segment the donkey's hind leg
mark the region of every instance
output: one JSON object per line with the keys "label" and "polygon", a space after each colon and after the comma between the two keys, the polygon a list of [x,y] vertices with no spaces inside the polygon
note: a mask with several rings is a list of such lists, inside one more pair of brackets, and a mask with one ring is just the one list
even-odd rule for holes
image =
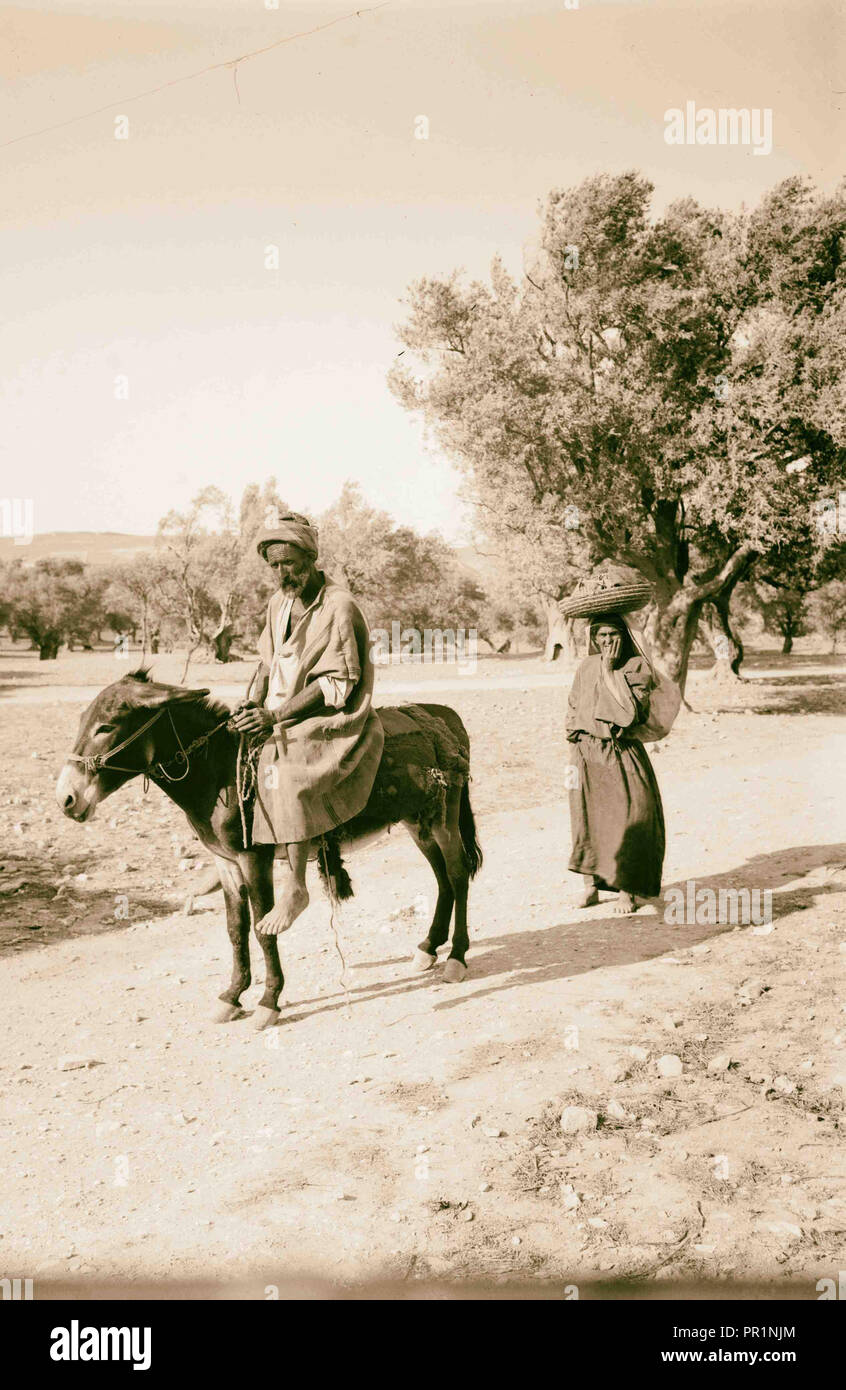
{"label": "donkey's hind leg", "polygon": [[247,893],[238,864],[216,855],[224,897],[228,932],[233,954],[232,978],[229,987],[219,996],[223,1007],[218,1008],[212,1017],[214,1022],[229,1022],[241,1015],[240,996],[251,984],[249,941],[250,918]]}
{"label": "donkey's hind leg", "polygon": [[412,822],[405,822],[410,834],[432,868],[437,881],[438,893],[433,916],[427,935],[417,948],[413,960],[415,970],[422,972],[436,965],[437,949],[446,942],[449,932],[449,927],[454,901],[454,896],[442,850],[434,839],[422,836],[416,824]]}
{"label": "donkey's hind leg", "polygon": [[451,950],[444,969],[443,980],[448,983],[462,982],[467,972],[465,958],[469,943],[467,923],[467,910],[470,874],[459,825],[459,816],[462,788],[453,784],[448,788],[445,814],[443,824],[433,826],[433,836],[442,854],[454,900],[454,922]]}
{"label": "donkey's hind leg", "polygon": [[[273,846],[262,845],[240,856],[239,862],[246,882],[254,928],[272,910],[274,903],[273,864]],[[267,935],[256,930],[256,935],[262,950],[265,966],[264,990],[252,1018],[252,1025],[258,1030],[275,1025],[279,1019],[278,999],[285,983],[278,952],[278,938],[274,935]]]}

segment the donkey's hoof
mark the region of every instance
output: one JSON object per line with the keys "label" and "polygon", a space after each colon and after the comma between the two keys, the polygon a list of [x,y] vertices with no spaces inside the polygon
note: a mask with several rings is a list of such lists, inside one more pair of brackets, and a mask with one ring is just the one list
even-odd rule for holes
{"label": "donkey's hoof", "polygon": [[445,964],[443,975],[443,981],[447,983],[459,983],[463,981],[467,974],[467,966],[457,959],[450,957]]}
{"label": "donkey's hoof", "polygon": [[421,973],[435,966],[437,962],[437,956],[429,954],[417,948],[412,959],[412,968],[416,971]]}
{"label": "donkey's hoof", "polygon": [[212,1016],[212,1021],[216,1023],[227,1023],[243,1016],[244,1012],[240,1005],[227,1003],[221,1003]]}
{"label": "donkey's hoof", "polygon": [[279,1021],[281,1015],[279,1010],[259,1005],[256,1008],[252,1016],[252,1026],[257,1031],[261,1031],[269,1027],[275,1026]]}

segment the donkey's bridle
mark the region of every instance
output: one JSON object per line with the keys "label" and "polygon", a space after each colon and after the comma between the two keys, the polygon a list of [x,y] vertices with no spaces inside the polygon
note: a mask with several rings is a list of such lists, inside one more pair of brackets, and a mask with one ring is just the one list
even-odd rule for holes
{"label": "donkey's bridle", "polygon": [[[187,747],[183,747],[176,728],[170,706],[166,704],[137,730],[119,744],[102,754],[86,755],[69,754],[67,760],[81,763],[89,775],[93,776],[103,769],[142,774],[148,777],[158,775],[171,782],[184,780],[190,772],[190,754],[208,742],[215,734],[229,722],[229,715],[212,729],[192,741]],[[111,759],[142,736],[164,713],[168,713],[179,750],[168,762],[158,762],[139,768],[131,768],[111,763]],[[171,776],[165,769],[174,764],[184,764],[185,768],[180,776]]]}

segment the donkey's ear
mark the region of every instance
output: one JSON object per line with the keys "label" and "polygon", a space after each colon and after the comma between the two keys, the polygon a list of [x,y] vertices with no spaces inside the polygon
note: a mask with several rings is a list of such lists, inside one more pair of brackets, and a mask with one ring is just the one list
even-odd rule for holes
{"label": "donkey's ear", "polygon": [[186,689],[182,687],[141,682],[132,682],[124,691],[125,704],[130,708],[156,709],[168,704],[196,702],[206,698],[211,692],[207,689]]}

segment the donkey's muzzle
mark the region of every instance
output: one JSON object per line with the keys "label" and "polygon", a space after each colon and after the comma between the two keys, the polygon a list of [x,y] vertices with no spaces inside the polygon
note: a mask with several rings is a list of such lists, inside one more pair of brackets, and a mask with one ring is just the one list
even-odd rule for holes
{"label": "donkey's muzzle", "polygon": [[66,764],[59,776],[55,791],[56,802],[66,816],[78,822],[83,822],[90,817],[99,799],[96,783],[80,768],[72,764]]}

